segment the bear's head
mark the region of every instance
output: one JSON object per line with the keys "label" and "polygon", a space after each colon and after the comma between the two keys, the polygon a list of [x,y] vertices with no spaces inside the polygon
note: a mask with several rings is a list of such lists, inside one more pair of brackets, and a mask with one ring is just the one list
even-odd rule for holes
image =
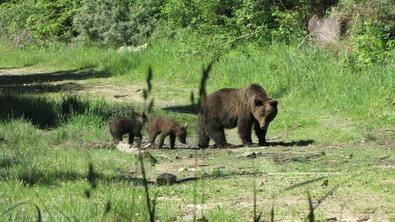
{"label": "bear's head", "polygon": [[256,120],[257,120],[261,129],[267,129],[267,126],[268,128],[270,122],[276,117],[277,113],[277,107],[278,101],[270,98],[268,99],[255,98],[252,105],[252,114]]}
{"label": "bear's head", "polygon": [[179,127],[179,129],[177,129],[176,135],[178,139],[181,143],[186,144],[186,140],[187,134],[186,125],[184,126]]}

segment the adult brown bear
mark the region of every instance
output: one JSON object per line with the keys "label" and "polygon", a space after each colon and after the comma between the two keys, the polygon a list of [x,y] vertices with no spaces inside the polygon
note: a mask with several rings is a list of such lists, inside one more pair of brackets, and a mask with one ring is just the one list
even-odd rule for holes
{"label": "adult brown bear", "polygon": [[277,101],[268,96],[264,89],[259,84],[253,84],[248,87],[240,89],[229,88],[221,89],[208,95],[204,100],[202,104],[198,119],[198,135],[199,137],[198,146],[202,148],[208,147],[210,139],[213,139],[218,147],[223,147],[227,145],[224,129],[228,129],[238,127],[238,132],[243,144],[247,146],[252,144],[251,133],[253,126],[259,141],[259,145],[266,145],[265,137],[270,123],[275,117],[277,113]]}

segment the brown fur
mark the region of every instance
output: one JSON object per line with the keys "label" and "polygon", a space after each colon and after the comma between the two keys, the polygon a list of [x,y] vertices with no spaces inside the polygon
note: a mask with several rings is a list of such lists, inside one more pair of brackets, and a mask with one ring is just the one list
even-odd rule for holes
{"label": "brown fur", "polygon": [[144,112],[140,114],[137,114],[133,117],[120,117],[112,121],[110,128],[110,131],[113,137],[115,143],[120,143],[118,142],[123,140],[122,139],[123,135],[127,133],[129,134],[129,144],[132,144],[134,140],[134,136],[138,138],[138,144],[140,144],[142,140],[142,136],[141,131],[145,123],[147,118]]}
{"label": "brown fur", "polygon": [[198,146],[204,148],[208,147],[210,139],[213,139],[217,146],[222,147],[228,145],[225,136],[224,129],[234,128],[237,126],[239,135],[244,145],[252,145],[251,131],[253,126],[259,141],[259,145],[265,145],[266,141],[265,139],[266,133],[270,123],[275,117],[277,113],[277,101],[270,98],[262,87],[257,84],[253,84],[248,87],[240,89],[229,88],[221,89],[207,96],[208,97],[203,101],[202,108],[199,114],[198,126],[199,130],[198,135],[199,137]]}
{"label": "brown fur", "polygon": [[149,139],[149,144],[153,144],[157,136],[159,135],[159,142],[158,147],[160,148],[163,146],[165,138],[168,136],[170,137],[170,148],[172,148],[173,149],[175,145],[175,141],[176,137],[181,143],[186,144],[187,131],[186,128],[175,121],[167,118],[161,117],[156,117],[150,122],[148,127]]}

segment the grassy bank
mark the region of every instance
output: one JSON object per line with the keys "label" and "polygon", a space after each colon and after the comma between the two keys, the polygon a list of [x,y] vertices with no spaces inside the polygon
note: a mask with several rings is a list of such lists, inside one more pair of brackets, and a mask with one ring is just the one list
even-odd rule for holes
{"label": "grassy bank", "polygon": [[[240,221],[252,217],[254,184],[256,184],[257,208],[268,221],[273,205],[275,217],[281,220],[300,220],[308,215],[307,190],[311,193],[317,220],[333,217],[357,220],[367,215],[374,220],[393,220],[395,216],[393,163],[395,115],[393,101],[395,97],[395,68],[389,57],[389,63],[362,68],[353,66],[343,55],[308,47],[296,50],[293,46],[275,45],[259,47],[252,44],[225,51],[215,61],[208,83],[209,92],[225,87],[243,87],[251,83],[259,83],[275,98],[280,100],[279,113],[269,131],[269,141],[279,143],[274,147],[227,150],[153,150],[152,154],[160,161],[154,167],[146,160],[148,177],[152,182],[159,173],[168,172],[175,174],[180,178],[200,176],[200,180],[168,186],[151,185],[151,196],[157,195],[157,218],[163,221],[191,221],[195,211],[199,219],[203,215],[211,221]],[[196,116],[192,114],[173,112],[162,107],[188,105],[191,91],[197,94],[202,69],[220,51],[202,46],[166,41],[151,44],[145,52],[121,54],[112,49],[70,47],[17,49],[5,44],[0,44],[0,98],[1,106],[0,141],[0,218],[6,221],[32,220],[38,214],[32,204],[6,211],[16,204],[27,201],[38,205],[44,219],[50,221],[98,220],[145,221],[148,216],[136,157],[122,153],[109,144],[108,122],[112,112],[122,109],[142,109],[142,101],[131,96],[122,101],[113,96],[133,95],[140,98],[149,64],[154,69],[153,94],[156,100],[154,115],[165,115],[189,123],[190,143],[195,143]],[[90,187],[86,177],[89,162],[93,164],[97,177],[98,184],[88,199],[84,193]],[[77,95],[82,102],[72,113],[64,104],[70,104],[71,95]],[[238,143],[235,133],[230,131],[227,137],[233,142]],[[111,209],[108,214],[103,214],[107,201],[111,201]],[[245,157],[255,151],[256,158]],[[306,185],[297,185],[310,180]]]}

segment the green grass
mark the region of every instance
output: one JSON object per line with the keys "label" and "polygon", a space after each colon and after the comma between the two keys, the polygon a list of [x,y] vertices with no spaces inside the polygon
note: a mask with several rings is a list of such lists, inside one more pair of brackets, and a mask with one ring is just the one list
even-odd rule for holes
{"label": "green grass", "polygon": [[[314,205],[323,196],[338,186],[316,211],[316,219],[324,219],[332,216],[356,219],[362,215],[368,215],[375,220],[395,220],[395,198],[393,166],[395,162],[393,127],[395,123],[393,100],[395,96],[395,72],[393,62],[360,69],[355,68],[341,55],[312,48],[303,48],[296,53],[292,46],[274,45],[261,48],[252,44],[225,51],[214,64],[208,83],[209,92],[225,87],[243,87],[254,82],[261,84],[271,96],[280,100],[279,113],[269,129],[269,141],[289,142],[303,140],[314,140],[310,146],[283,146],[228,150],[155,150],[151,152],[160,162],[154,167],[145,161],[149,181],[162,172],[171,172],[181,178],[197,175],[205,179],[168,186],[150,185],[151,197],[158,195],[157,216],[160,221],[192,221],[195,202],[199,218],[202,212],[209,221],[241,221],[252,217],[253,183],[257,185],[257,207],[267,221],[270,217],[270,211],[273,204],[277,220],[300,220],[308,215],[307,190],[311,193]],[[60,81],[49,78],[37,79],[24,85],[6,84],[0,91],[0,219],[6,221],[30,220],[36,216],[34,205],[24,205],[4,214],[5,210],[20,202],[28,201],[35,204],[41,209],[45,221],[67,221],[72,220],[101,221],[107,200],[111,202],[111,209],[104,219],[110,221],[146,221],[148,217],[136,156],[123,154],[109,144],[108,124],[117,109],[127,113],[133,108],[139,111],[143,109],[141,101],[117,102],[111,95],[102,97],[89,91],[89,87],[97,85],[117,85],[125,88],[138,86],[143,88],[148,65],[152,65],[154,72],[152,96],[158,101],[152,116],[164,115],[189,124],[189,143],[195,143],[196,116],[192,114],[178,113],[161,109],[162,104],[188,105],[191,91],[197,95],[202,68],[209,63],[214,53],[205,47],[169,41],[159,41],[151,44],[146,51],[135,54],[119,54],[112,49],[69,47],[17,49],[0,43],[0,83],[4,74],[20,66],[28,70],[55,71],[62,70],[82,76],[84,70],[95,71],[84,79],[73,78]],[[98,186],[87,199],[84,193],[90,186],[86,179],[89,162],[98,174]],[[322,179],[284,192],[287,187],[325,175],[329,186],[321,186]],[[71,82],[82,89],[58,89],[56,85]],[[243,152],[257,152],[257,159],[243,158]],[[325,151],[325,155],[306,160],[305,156]],[[101,71],[109,72],[110,76],[94,75]],[[228,138],[232,140],[235,134],[229,133]],[[84,69],[79,74],[71,70]],[[188,171],[178,171],[186,166]]]}

